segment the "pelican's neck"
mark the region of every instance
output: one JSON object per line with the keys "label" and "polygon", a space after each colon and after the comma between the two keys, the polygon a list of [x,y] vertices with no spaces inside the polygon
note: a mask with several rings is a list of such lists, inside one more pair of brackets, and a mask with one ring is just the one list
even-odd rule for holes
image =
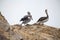
{"label": "pelican's neck", "polygon": [[49,17],[48,14],[48,12],[46,12],[47,18]]}

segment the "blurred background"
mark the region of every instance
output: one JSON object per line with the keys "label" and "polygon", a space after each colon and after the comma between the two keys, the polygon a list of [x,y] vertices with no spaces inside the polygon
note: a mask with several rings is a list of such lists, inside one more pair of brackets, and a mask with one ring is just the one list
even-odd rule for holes
{"label": "blurred background", "polygon": [[20,21],[19,21],[23,16],[27,14],[27,11],[30,11],[33,17],[33,19],[29,24],[37,23],[35,22],[41,17],[46,16],[45,11],[43,10],[47,9],[48,10],[49,20],[49,21],[44,24],[49,25],[54,27],[59,28],[60,28],[60,0],[0,0],[0,10],[5,17],[9,23],[11,25],[16,24],[20,24]]}

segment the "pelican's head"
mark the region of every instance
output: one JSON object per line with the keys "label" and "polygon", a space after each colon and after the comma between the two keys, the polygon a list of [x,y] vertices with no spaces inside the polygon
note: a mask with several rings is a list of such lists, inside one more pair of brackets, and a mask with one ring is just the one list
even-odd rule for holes
{"label": "pelican's head", "polygon": [[32,15],[31,14],[28,10],[28,13],[27,11],[28,15]]}
{"label": "pelican's head", "polygon": [[33,20],[31,13],[29,11],[27,12],[29,16],[29,18],[31,18]]}
{"label": "pelican's head", "polygon": [[47,12],[47,9],[45,9],[45,12]]}

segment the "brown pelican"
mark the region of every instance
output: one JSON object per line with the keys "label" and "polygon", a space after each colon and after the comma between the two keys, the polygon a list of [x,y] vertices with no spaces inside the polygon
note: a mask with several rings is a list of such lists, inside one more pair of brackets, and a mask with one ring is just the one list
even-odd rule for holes
{"label": "brown pelican", "polygon": [[39,18],[37,22],[38,22],[38,23],[43,25],[44,23],[48,21],[49,17],[47,11],[47,9],[45,9],[45,12],[47,16],[45,17],[43,17]]}

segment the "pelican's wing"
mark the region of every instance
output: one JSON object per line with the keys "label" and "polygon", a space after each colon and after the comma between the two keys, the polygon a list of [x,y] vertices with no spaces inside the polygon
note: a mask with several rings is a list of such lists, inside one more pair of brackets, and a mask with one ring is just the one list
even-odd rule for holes
{"label": "pelican's wing", "polygon": [[36,21],[38,22],[46,19],[46,17],[42,17],[38,19],[40,20]]}
{"label": "pelican's wing", "polygon": [[26,15],[22,18],[21,19],[20,21],[23,21],[28,19],[28,15]]}

